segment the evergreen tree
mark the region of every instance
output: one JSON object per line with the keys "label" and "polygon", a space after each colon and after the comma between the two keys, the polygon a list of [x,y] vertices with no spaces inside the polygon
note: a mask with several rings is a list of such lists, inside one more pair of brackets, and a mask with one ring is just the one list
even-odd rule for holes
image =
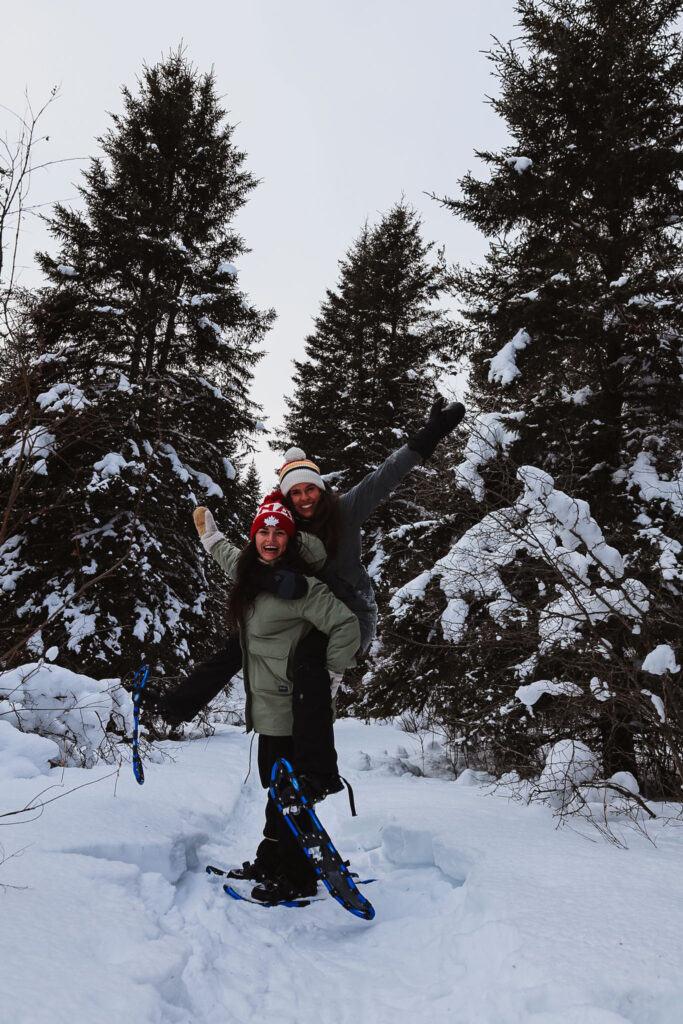
{"label": "evergreen tree", "polygon": [[179,51],[152,67],[145,67],[136,93],[123,89],[123,110],[100,140],[104,155],[91,160],[80,191],[82,210],[56,206],[48,225],[59,246],[58,255],[38,255],[49,283],[36,298],[32,310],[31,360],[7,387],[1,427],[4,457],[2,487],[5,494],[3,648],[13,660],[27,657],[21,642],[29,637],[29,651],[36,654],[56,644],[61,663],[86,672],[120,674],[148,659],[155,670],[174,673],[212,643],[222,626],[220,574],[210,575],[190,517],[193,504],[226,500],[220,514],[223,529],[241,534],[239,466],[251,447],[255,411],[248,394],[254,362],[273,315],[253,309],[238,286],[234,261],[247,249],[231,224],[257,182],[247,170],[217,97],[213,74],[200,74]]}
{"label": "evergreen tree", "polygon": [[644,434],[655,429],[665,450],[680,407],[678,366],[681,308],[679,299],[682,142],[681,97],[683,67],[679,35],[667,31],[683,5],[668,0],[615,6],[606,0],[520,1],[518,6],[525,47],[498,46],[491,55],[502,92],[491,104],[505,120],[514,142],[499,153],[478,153],[491,170],[490,179],[480,182],[469,173],[461,183],[463,196],[446,204],[493,239],[485,266],[460,273],[457,286],[466,300],[464,346],[473,359],[472,392],[480,407],[501,412],[525,410],[513,423],[520,439],[515,451],[554,475],[558,483],[589,499],[614,491],[611,476],[628,470]]}
{"label": "evergreen tree", "polygon": [[264,496],[263,486],[255,464],[255,460],[252,458],[246,471],[243,475],[239,493],[239,503],[236,511],[239,521],[241,536],[246,544],[249,537],[250,529],[260,501]]}
{"label": "evergreen tree", "polygon": [[[680,643],[682,490],[680,472],[681,245],[683,148],[681,37],[671,27],[683,8],[681,1],[517,0],[522,37],[515,44],[496,44],[489,55],[501,90],[492,107],[505,119],[512,142],[499,152],[478,153],[491,173],[482,181],[469,174],[461,182],[461,197],[444,201],[453,212],[479,227],[492,241],[483,266],[459,269],[454,280],[464,303],[457,349],[471,360],[470,405],[482,410],[456,474],[464,500],[456,545],[414,585],[395,596],[395,632],[444,644],[440,659],[428,651],[419,656],[431,685],[411,698],[431,709],[460,744],[470,744],[498,770],[535,771],[546,745],[572,735],[602,754],[602,771],[633,770],[657,792],[674,792],[683,777],[682,738],[671,674],[648,675],[646,656],[656,648]],[[390,674],[411,648],[393,651],[375,693],[388,695]]]}
{"label": "evergreen tree", "polygon": [[335,485],[345,490],[378,464],[405,439],[407,427],[421,421],[428,411],[434,380],[433,359],[449,345],[453,330],[450,319],[435,303],[445,286],[446,273],[442,253],[430,260],[432,245],[422,241],[417,214],[403,201],[396,204],[374,227],[366,225],[341,262],[337,289],[327,291],[312,334],[306,339],[306,360],[295,361],[295,388],[278,442],[280,451],[294,443],[303,447],[309,457],[321,460],[324,472],[333,472]]}
{"label": "evergreen tree", "polygon": [[[426,418],[433,400],[441,357],[452,350],[454,326],[439,300],[446,288],[447,276],[443,253],[432,254],[433,245],[421,238],[421,223],[415,211],[402,201],[394,205],[374,226],[366,225],[340,264],[339,284],[326,295],[312,335],[306,341],[306,359],[296,363],[295,389],[278,443],[282,452],[294,442],[320,463],[322,472],[330,474],[332,485],[343,492],[384,461]],[[439,526],[433,509],[440,496],[439,478],[431,463],[410,474],[388,501],[382,505],[364,528],[364,557],[376,588],[381,619],[384,599],[391,586],[409,577],[429,555],[430,525]]]}

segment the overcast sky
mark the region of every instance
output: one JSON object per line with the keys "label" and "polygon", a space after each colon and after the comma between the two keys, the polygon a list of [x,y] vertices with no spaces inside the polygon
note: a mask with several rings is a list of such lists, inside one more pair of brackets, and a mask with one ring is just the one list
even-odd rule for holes
{"label": "overcast sky", "polygon": [[[275,308],[279,319],[266,340],[267,354],[257,369],[253,395],[272,426],[282,418],[285,396],[291,389],[291,359],[302,356],[303,342],[327,288],[336,284],[339,261],[367,219],[373,221],[403,195],[421,213],[426,238],[445,246],[449,260],[477,260],[485,250],[484,239],[425,195],[457,194],[457,180],[469,169],[479,169],[473,150],[501,146],[506,129],[484,100],[498,87],[484,53],[494,35],[505,41],[516,34],[513,0],[246,0],[242,4],[227,0],[120,0],[112,5],[83,0],[23,0],[3,10],[0,104],[21,112],[26,90],[36,107],[56,84],[60,95],[45,118],[50,158],[68,160],[35,177],[31,199],[45,203],[75,200],[74,186],[85,158],[98,152],[95,140],[108,126],[107,111],[121,111],[120,87],[133,87],[143,63],[152,64],[183,41],[188,57],[201,71],[214,68],[239,148],[248,152],[247,168],[262,181],[236,222],[252,252],[240,261],[240,283],[256,305]],[[38,224],[28,224],[22,264],[29,265],[32,251],[47,244]],[[278,458],[264,453],[256,460],[266,487]],[[7,115],[0,110],[0,125],[8,125]],[[27,268],[26,283],[38,278]]]}

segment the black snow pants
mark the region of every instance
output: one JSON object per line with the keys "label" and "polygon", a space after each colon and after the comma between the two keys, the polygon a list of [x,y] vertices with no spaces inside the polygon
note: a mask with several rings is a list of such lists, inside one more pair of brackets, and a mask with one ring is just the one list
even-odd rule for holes
{"label": "black snow pants", "polygon": [[[296,885],[305,886],[316,879],[315,870],[309,860],[299,847],[288,824],[278,810],[269,793],[265,813],[264,839],[258,847],[256,858],[264,867],[271,866],[275,874],[284,873]],[[270,784],[272,767],[277,758],[284,757],[292,762],[294,755],[294,745],[292,736],[269,736],[261,734],[258,739],[258,767],[260,780],[263,787],[267,789]]]}

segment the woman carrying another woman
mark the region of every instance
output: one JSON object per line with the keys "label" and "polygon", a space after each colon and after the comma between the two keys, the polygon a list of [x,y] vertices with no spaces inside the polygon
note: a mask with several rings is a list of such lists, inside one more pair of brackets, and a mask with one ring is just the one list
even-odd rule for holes
{"label": "woman carrying another woman", "polygon": [[[362,527],[381,502],[387,498],[410,471],[430,458],[440,441],[453,431],[466,413],[463,405],[456,402],[448,404],[438,396],[425,423],[413,433],[407,442],[347,492],[340,494],[327,488],[317,465],[299,448],[291,448],[285,455],[285,462],[280,471],[280,487],[299,531],[300,549],[309,565],[303,572],[318,572],[323,562],[311,561],[310,542],[321,539],[328,558],[319,576],[357,617],[361,630],[360,653],[365,653],[374,637],[377,620],[377,606],[371,582],[362,562]],[[333,716],[326,652],[327,637],[312,629],[298,644],[290,661],[294,690],[293,741],[297,752],[298,768],[308,773],[315,800],[342,789],[332,731]],[[175,690],[158,696],[157,709],[171,725],[191,720],[219,691],[241,667],[242,655],[239,643],[229,639],[225,647],[200,663]],[[279,586],[272,575],[262,585]]]}
{"label": "woman carrying another woman", "polygon": [[[302,537],[312,535],[322,540],[327,554],[325,565],[318,575],[358,618],[361,632],[360,655],[366,652],[375,636],[378,610],[370,577],[362,562],[362,528],[372,514],[411,470],[431,457],[440,441],[454,430],[465,414],[464,406],[457,402],[448,404],[439,396],[432,406],[428,419],[404,445],[347,492],[341,493],[327,489],[318,467],[298,448],[288,449],[279,476],[280,488]],[[294,700],[296,710],[293,733],[295,745],[303,762],[314,759],[320,770],[312,779],[320,797],[341,790],[332,730],[333,714],[325,658],[326,637],[312,630],[298,646],[293,659]]]}
{"label": "woman carrying another woman", "polygon": [[[360,630],[357,617],[323,583],[311,576],[311,563],[304,561],[294,540],[295,526],[291,512],[281,503],[278,491],[263,500],[252,525],[249,542],[241,551],[219,532],[207,508],[195,509],[194,521],[204,547],[234,580],[228,607],[230,625],[239,631],[246,693],[246,727],[258,733],[258,767],[262,785],[267,789],[273,764],[280,756],[292,760],[297,768],[292,729],[292,701],[293,685],[288,670],[290,656],[302,638],[313,629],[326,638],[325,671],[338,675],[353,663],[360,644]],[[316,892],[316,875],[269,796],[267,801],[265,832],[254,863],[246,866],[242,875],[260,882],[251,893],[254,898],[269,901],[311,896]],[[325,559],[321,544],[311,537],[307,558],[320,563]]]}

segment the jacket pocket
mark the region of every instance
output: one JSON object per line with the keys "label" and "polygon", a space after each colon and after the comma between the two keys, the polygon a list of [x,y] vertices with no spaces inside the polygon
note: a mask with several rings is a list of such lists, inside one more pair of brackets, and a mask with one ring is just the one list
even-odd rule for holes
{"label": "jacket pocket", "polygon": [[248,660],[252,660],[254,671],[250,673],[250,684],[255,691],[267,692],[283,694],[292,694],[292,683],[289,677],[288,672],[291,644],[283,637],[249,637],[247,644],[247,654]]}
{"label": "jacket pocket", "polygon": [[249,653],[266,658],[287,659],[290,652],[290,644],[288,640],[282,637],[256,637],[252,636],[247,638],[247,649]]}

